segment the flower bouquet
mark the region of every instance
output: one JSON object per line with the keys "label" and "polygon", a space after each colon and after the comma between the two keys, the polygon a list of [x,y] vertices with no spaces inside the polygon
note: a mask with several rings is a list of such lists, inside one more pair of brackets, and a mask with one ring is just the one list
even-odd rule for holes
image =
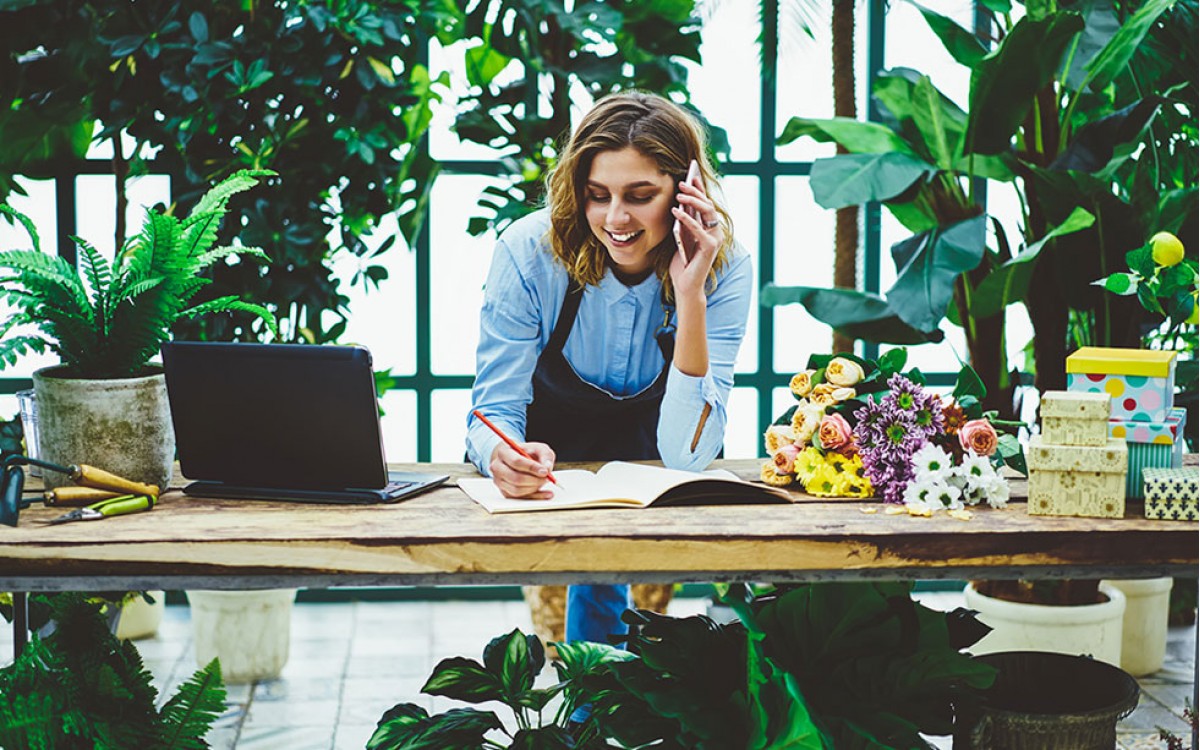
{"label": "flower bouquet", "polygon": [[1009,487],[997,470],[1005,461],[1024,473],[1023,456],[1015,435],[997,433],[996,425],[1013,428],[1021,423],[1003,423],[982,410],[983,383],[968,365],[960,372],[951,396],[943,397],[925,387],[925,378],[916,368],[902,372],[908,357],[905,349],[895,349],[874,361],[847,354],[811,356],[807,369],[791,378],[790,388],[798,403],[783,414],[764,434],[769,460],[762,465],[762,481],[775,486],[801,485],[806,493],[826,497],[880,497],[887,503],[903,504],[914,515],[931,515],[938,510],[959,511],[982,502],[999,508],[1008,501]]}

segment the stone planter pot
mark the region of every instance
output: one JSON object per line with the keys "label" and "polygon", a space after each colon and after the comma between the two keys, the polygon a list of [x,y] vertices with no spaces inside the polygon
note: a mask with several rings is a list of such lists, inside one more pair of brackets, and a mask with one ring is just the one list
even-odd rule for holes
{"label": "stone planter pot", "polygon": [[966,607],[979,612],[978,618],[994,629],[968,650],[974,655],[1012,651],[1030,651],[1053,652],[1071,655],[1086,654],[1117,667],[1121,663],[1122,621],[1127,600],[1120,590],[1102,583],[1099,590],[1108,597],[1108,601],[1095,604],[1073,606],[1055,606],[1012,602],[983,595],[969,583],[964,592]]}
{"label": "stone planter pot", "polygon": [[1117,588],[1126,596],[1126,607],[1123,619],[1122,645],[1120,664],[1121,668],[1135,677],[1142,676],[1158,671],[1164,663],[1168,633],[1169,602],[1173,581],[1171,576],[1153,579],[1111,580],[1105,582]]}
{"label": "stone planter pot", "polygon": [[278,678],[287,661],[290,644],[290,616],[297,589],[247,591],[186,591],[190,603],[197,663],[202,666],[216,658],[220,660],[222,676],[226,684],[241,684]]}
{"label": "stone planter pot", "polygon": [[[84,463],[134,481],[153,484],[165,489],[170,482],[175,454],[175,442],[164,376],[160,367],[148,367],[146,376],[122,379],[94,380],[64,377],[64,367],[57,366],[39,370],[33,374],[38,410],[40,451],[43,460],[64,465]],[[69,478],[57,472],[46,471],[44,479],[48,488],[69,484]]]}
{"label": "stone planter pot", "polygon": [[154,600],[153,605],[140,596],[126,602],[121,608],[115,633],[116,638],[123,640],[138,640],[153,637],[162,621],[165,609],[165,591],[149,591],[148,593]]}

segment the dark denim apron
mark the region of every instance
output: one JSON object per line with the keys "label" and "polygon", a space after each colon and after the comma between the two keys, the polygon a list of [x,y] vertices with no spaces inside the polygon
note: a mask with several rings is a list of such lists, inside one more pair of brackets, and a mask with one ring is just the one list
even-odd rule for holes
{"label": "dark denim apron", "polygon": [[[527,409],[526,440],[544,442],[554,449],[557,461],[658,460],[660,456],[657,446],[657,431],[660,408],[674,348],[674,328],[665,324],[655,335],[664,359],[664,367],[651,385],[629,397],[615,397],[604,390],[581,379],[566,360],[563,349],[574,324],[583,295],[583,289],[572,279],[563,302],[557,322],[546,347],[539,356],[533,377],[533,398]],[[566,640],[608,642],[607,635],[627,633],[627,627],[619,619],[622,612],[631,606],[628,585],[574,585],[569,587],[566,621]],[[673,309],[664,302],[667,322],[671,321]]]}

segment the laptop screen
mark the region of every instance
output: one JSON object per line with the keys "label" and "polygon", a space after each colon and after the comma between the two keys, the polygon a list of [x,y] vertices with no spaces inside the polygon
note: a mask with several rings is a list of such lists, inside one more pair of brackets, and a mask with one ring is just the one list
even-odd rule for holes
{"label": "laptop screen", "polygon": [[189,479],[247,486],[308,489],[383,488],[389,478],[382,445],[371,356],[365,348],[336,346],[193,342],[169,342],[162,347],[163,360],[182,474]]}

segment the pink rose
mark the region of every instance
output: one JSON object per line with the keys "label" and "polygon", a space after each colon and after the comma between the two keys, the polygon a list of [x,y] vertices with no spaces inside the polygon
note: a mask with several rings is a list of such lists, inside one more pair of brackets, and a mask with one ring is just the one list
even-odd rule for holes
{"label": "pink rose", "polygon": [[828,413],[821,421],[817,433],[817,438],[822,448],[829,450],[837,450],[844,447],[851,441],[852,431],[847,421],[839,413]]}
{"label": "pink rose", "polygon": [[981,456],[990,456],[997,450],[997,435],[993,427],[987,419],[978,419],[965,422],[958,431],[960,443],[964,450],[969,450]]}
{"label": "pink rose", "polygon": [[782,475],[787,475],[793,473],[794,469],[794,462],[801,449],[792,444],[788,444],[780,447],[773,456],[772,460],[775,466],[775,473]]}

